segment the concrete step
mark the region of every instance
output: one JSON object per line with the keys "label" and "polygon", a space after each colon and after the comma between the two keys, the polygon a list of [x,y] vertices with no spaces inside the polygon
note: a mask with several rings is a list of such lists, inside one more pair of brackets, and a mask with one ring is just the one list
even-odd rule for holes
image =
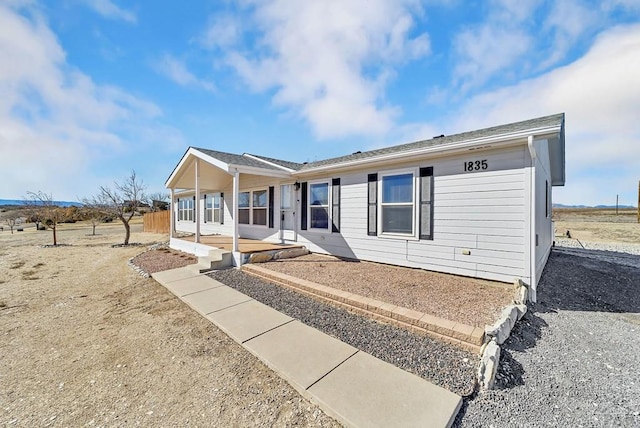
{"label": "concrete step", "polygon": [[214,270],[224,269],[230,267],[233,263],[232,252],[220,249],[215,249],[210,251],[208,256],[204,256],[198,257],[198,262],[191,266],[192,271],[199,273],[205,273]]}

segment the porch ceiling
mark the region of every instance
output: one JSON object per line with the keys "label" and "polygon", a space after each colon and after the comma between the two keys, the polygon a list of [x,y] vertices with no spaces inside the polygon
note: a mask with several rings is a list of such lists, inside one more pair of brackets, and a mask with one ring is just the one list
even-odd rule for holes
{"label": "porch ceiling", "polygon": [[[225,171],[205,161],[199,161],[199,184],[201,189],[208,189],[215,190],[222,189],[230,185],[234,177]],[[192,157],[183,164],[173,182],[174,188],[183,189],[195,189],[195,157]]]}

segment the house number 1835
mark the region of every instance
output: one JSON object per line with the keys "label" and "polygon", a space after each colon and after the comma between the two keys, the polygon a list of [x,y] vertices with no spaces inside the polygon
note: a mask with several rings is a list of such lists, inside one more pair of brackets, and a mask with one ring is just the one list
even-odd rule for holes
{"label": "house number 1835", "polygon": [[467,172],[483,170],[486,170],[488,167],[488,163],[486,159],[482,159],[484,160],[469,161],[465,161],[464,164],[464,171]]}

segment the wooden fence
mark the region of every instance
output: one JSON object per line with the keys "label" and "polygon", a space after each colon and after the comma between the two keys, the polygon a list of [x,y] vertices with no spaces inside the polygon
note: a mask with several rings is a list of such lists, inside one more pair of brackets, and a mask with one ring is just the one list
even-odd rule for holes
{"label": "wooden fence", "polygon": [[144,214],[143,219],[143,228],[144,232],[159,233],[169,233],[170,229],[170,216],[171,214],[169,210],[164,210],[166,211],[161,211],[149,213]]}

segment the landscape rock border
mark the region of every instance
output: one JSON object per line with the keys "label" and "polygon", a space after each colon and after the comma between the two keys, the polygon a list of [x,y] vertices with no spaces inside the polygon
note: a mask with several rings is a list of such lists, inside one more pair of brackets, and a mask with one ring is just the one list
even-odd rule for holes
{"label": "landscape rock border", "polygon": [[[133,260],[141,254],[146,253],[144,252],[150,251],[157,250],[165,248],[169,248],[169,242],[160,242],[162,243],[157,243],[147,247],[147,249],[141,253],[131,258],[127,262],[128,266],[136,272],[141,276],[145,278],[149,278],[152,276],[142,268],[134,263]],[[137,245],[142,245],[141,243]],[[121,245],[123,244],[118,244]]]}
{"label": "landscape rock border", "polygon": [[509,338],[510,334],[517,322],[521,320],[526,313],[528,308],[526,303],[528,299],[528,286],[519,278],[514,280],[514,302],[503,309],[499,318],[492,326],[485,326],[485,342],[482,347],[480,353],[480,361],[478,369],[478,383],[482,389],[493,389],[495,382],[495,378],[499,365],[501,349],[500,346]]}

